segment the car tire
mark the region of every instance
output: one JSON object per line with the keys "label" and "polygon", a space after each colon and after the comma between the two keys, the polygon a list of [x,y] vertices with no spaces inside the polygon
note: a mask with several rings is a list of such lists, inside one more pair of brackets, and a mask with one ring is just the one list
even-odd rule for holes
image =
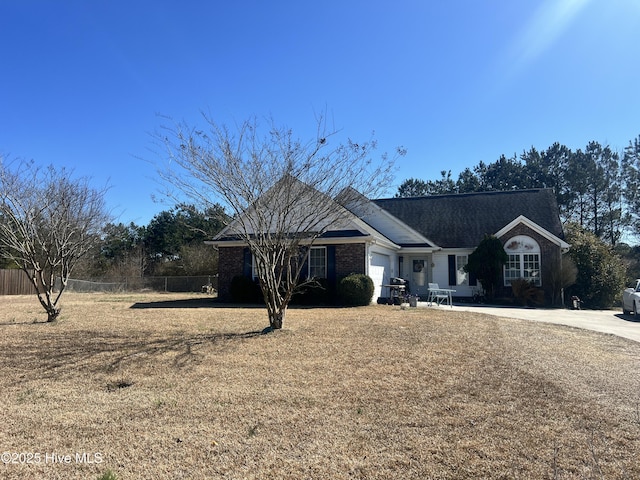
{"label": "car tire", "polygon": [[633,316],[637,319],[639,317],[637,305],[635,301],[633,303]]}
{"label": "car tire", "polygon": [[624,301],[622,304],[622,307],[623,315],[629,315],[631,312],[627,310],[626,309],[624,305]]}

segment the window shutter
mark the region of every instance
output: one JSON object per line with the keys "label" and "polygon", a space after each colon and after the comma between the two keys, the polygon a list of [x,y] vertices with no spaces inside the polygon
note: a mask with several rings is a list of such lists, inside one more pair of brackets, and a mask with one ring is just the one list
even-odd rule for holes
{"label": "window shutter", "polygon": [[243,251],[243,276],[244,276],[248,278],[252,278],[252,257],[250,249],[246,246]]}
{"label": "window shutter", "polygon": [[329,245],[326,247],[327,261],[327,280],[334,281],[336,280],[336,249],[335,245]]}
{"label": "window shutter", "polygon": [[300,280],[307,280],[309,276],[309,255],[310,249],[306,247],[302,246],[300,250],[300,256],[304,255],[303,260],[303,264],[302,268],[300,272]]}
{"label": "window shutter", "polygon": [[454,255],[448,255],[448,267],[449,285],[451,286],[455,286],[456,284],[456,256]]}

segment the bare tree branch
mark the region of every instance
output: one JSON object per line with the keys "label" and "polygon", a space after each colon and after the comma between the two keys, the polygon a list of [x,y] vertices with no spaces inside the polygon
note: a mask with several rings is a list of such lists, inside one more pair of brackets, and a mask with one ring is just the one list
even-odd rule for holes
{"label": "bare tree branch", "polygon": [[[165,195],[178,203],[187,199],[206,208],[220,202],[230,212],[224,234],[234,236],[246,242],[252,252],[272,327],[281,328],[286,308],[297,288],[308,280],[300,277],[308,249],[328,230],[342,228],[355,218],[350,210],[355,202],[378,196],[389,188],[393,179],[394,161],[383,154],[377,163],[370,158],[377,145],[373,139],[363,143],[350,140],[338,144],[336,131],[327,131],[325,117],[317,117],[317,129],[310,140],[303,141],[295,137],[291,129],[278,126],[271,119],[264,134],[256,118],[245,121],[233,131],[205,116],[206,131],[180,123],[164,128],[154,136],[162,150],[167,163],[158,170],[162,184],[166,187]],[[344,195],[348,191],[357,191],[360,195]],[[397,155],[403,155],[404,151],[398,148]]]}
{"label": "bare tree branch", "polygon": [[[37,292],[38,299],[48,315],[48,321],[54,321],[60,313],[59,300],[67,284],[67,280],[78,260],[84,256],[99,239],[100,230],[110,218],[103,201],[106,190],[96,190],[90,187],[87,178],[73,179],[67,169],[45,168],[36,167],[33,162],[19,161],[8,165],[0,158],[0,255],[14,263],[28,275]],[[57,278],[61,280],[57,294],[54,290]]]}

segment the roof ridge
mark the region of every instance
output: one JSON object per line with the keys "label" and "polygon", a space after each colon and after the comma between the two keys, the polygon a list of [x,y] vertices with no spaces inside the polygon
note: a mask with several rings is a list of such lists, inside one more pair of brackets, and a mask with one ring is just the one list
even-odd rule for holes
{"label": "roof ridge", "polygon": [[375,200],[373,202],[425,237],[441,247],[470,248],[476,246],[484,234],[497,232],[519,215],[523,215],[558,238],[563,238],[562,228],[557,210],[556,198],[551,188],[532,188],[518,190],[474,192],[417,197],[405,197]]}
{"label": "roof ridge", "polygon": [[396,197],[375,199],[372,201],[399,200],[429,199],[433,198],[462,197],[485,195],[502,195],[507,194],[530,193],[541,191],[554,190],[550,187],[531,187],[533,188],[510,190],[498,190],[474,192],[452,193],[404,197]]}

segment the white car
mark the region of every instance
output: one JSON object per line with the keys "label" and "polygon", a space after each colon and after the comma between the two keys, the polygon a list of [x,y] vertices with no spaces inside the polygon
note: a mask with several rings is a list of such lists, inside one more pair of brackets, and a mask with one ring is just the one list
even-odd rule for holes
{"label": "white car", "polygon": [[640,279],[636,279],[635,287],[626,288],[623,293],[622,307],[624,315],[632,313],[636,316],[640,316]]}

